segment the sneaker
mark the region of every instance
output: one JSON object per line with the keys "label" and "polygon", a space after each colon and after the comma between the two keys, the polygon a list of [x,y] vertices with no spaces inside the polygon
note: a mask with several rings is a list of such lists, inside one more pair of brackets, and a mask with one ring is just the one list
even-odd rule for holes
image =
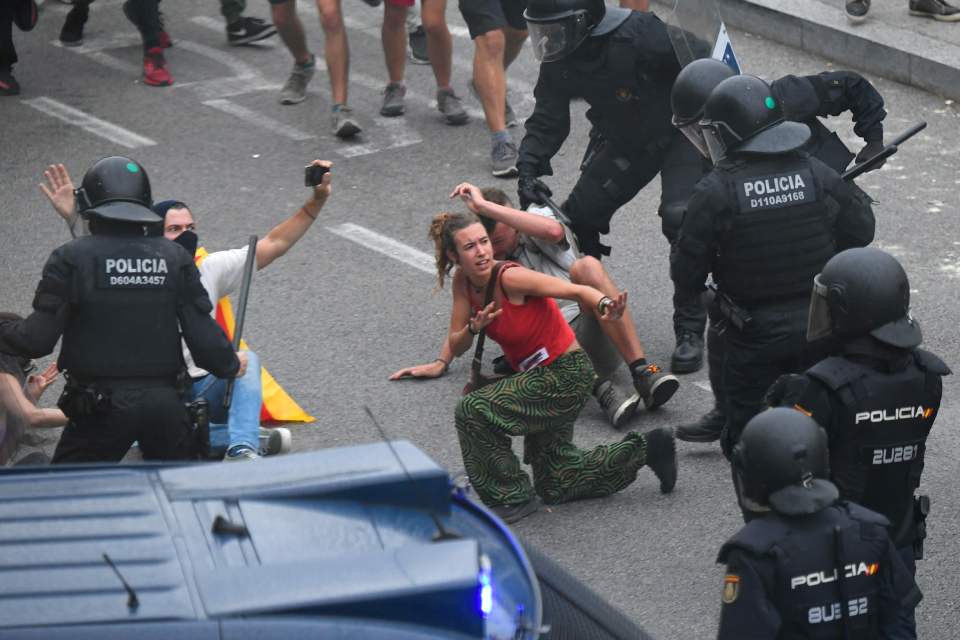
{"label": "sneaker", "polygon": [[654,364],[649,364],[634,376],[634,385],[647,410],[653,410],[663,405],[672,397],[679,387],[679,380],[673,375],[663,372],[661,368]]}
{"label": "sneaker", "polygon": [[960,9],[952,6],[943,0],[910,0],[909,5],[909,11],[910,15],[921,17],[927,17],[939,21],[949,22],[960,21]]}
{"label": "sneaker", "polygon": [[13,22],[21,31],[26,32],[31,31],[37,23],[38,15],[38,8],[35,0],[15,0],[13,8]]}
{"label": "sneaker", "polygon": [[68,12],[60,33],[59,39],[62,45],[67,46],[81,46],[83,43],[83,29],[89,15],[89,10],[87,5],[76,5]]}
{"label": "sneaker", "polygon": [[406,90],[405,86],[400,83],[389,83],[383,91],[383,99],[380,114],[386,117],[395,117],[403,115],[405,110],[404,101]]}
{"label": "sneaker", "polygon": [[529,500],[522,503],[511,505],[501,505],[490,507],[491,511],[507,524],[512,524],[534,513],[539,509],[540,501],[538,497],[534,497]]}
{"label": "sneaker", "polygon": [[20,94],[20,88],[19,84],[10,71],[0,71],[0,96],[14,96]]}
{"label": "sneaker", "polygon": [[143,79],[144,83],[151,86],[169,86],[173,84],[173,79],[167,68],[162,48],[158,46],[148,49],[144,56],[143,63],[144,72]]}
{"label": "sneaker", "polygon": [[848,20],[852,23],[862,23],[866,18],[870,8],[870,4],[871,0],[848,0],[845,5],[845,9]]}
{"label": "sneaker", "polygon": [[511,141],[498,141],[493,144],[491,155],[492,163],[492,174],[496,177],[512,177],[518,174],[516,163],[518,159],[518,151],[516,145]]}
{"label": "sneaker", "polygon": [[462,101],[452,90],[437,90],[437,103],[438,109],[443,116],[447,124],[454,125],[461,125],[469,122],[469,116],[463,106]]}
{"label": "sneaker", "polygon": [[315,56],[311,56],[311,60],[307,63],[302,65],[295,63],[288,79],[281,91],[280,96],[280,103],[286,105],[298,104],[306,99],[306,89],[315,72],[316,64]]}
{"label": "sneaker", "polygon": [[685,424],[676,428],[676,438],[682,441],[700,443],[709,443],[720,439],[722,431],[726,421],[725,415],[716,407],[709,412],[701,417],[697,422]]}
{"label": "sneaker", "polygon": [[338,109],[335,110],[332,116],[332,130],[335,136],[342,139],[347,139],[359,134],[362,130],[358,123],[352,116],[352,109],[345,105],[341,105]]}
{"label": "sneaker", "polygon": [[269,456],[289,453],[292,447],[292,436],[289,429],[281,427],[277,427],[266,429],[261,427],[259,430],[259,454],[262,456]]}
{"label": "sneaker", "polygon": [[689,331],[682,331],[678,334],[676,345],[671,358],[671,369],[673,373],[692,373],[697,371],[703,366],[703,355],[704,345],[702,336]]}
{"label": "sneaker", "polygon": [[227,25],[226,29],[227,41],[229,45],[238,46],[247,44],[265,39],[276,34],[277,30],[274,25],[258,18],[248,17],[242,16],[232,24]]}
{"label": "sneaker", "polygon": [[418,24],[414,29],[408,32],[408,46],[407,51],[409,60],[414,64],[423,65],[430,64],[427,48],[427,38],[426,33],[422,25]]}
{"label": "sneaker", "polygon": [[610,424],[616,429],[621,429],[634,415],[641,398],[639,394],[632,394],[627,398],[616,388],[612,381],[606,380],[599,383],[595,388],[593,394],[603,410]]}
{"label": "sneaker", "polygon": [[671,493],[677,481],[677,466],[675,440],[673,430],[667,426],[649,431],[644,435],[646,442],[646,463],[658,478],[660,482],[660,493]]}
{"label": "sneaker", "polygon": [[381,5],[382,1],[383,0],[362,0],[364,3],[371,7],[377,7]]}
{"label": "sneaker", "polygon": [[231,446],[227,451],[223,460],[225,462],[231,462],[251,460],[255,460],[261,457],[254,448],[244,444]]}

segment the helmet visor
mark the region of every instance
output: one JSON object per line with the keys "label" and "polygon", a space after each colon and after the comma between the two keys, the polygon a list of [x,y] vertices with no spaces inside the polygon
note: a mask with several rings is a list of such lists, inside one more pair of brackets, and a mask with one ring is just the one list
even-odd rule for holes
{"label": "helmet visor", "polygon": [[707,150],[707,155],[715,165],[726,156],[727,150],[726,145],[719,131],[718,125],[705,121],[701,121],[700,126],[701,131]]}
{"label": "helmet visor", "polygon": [[809,343],[831,335],[832,331],[831,316],[827,300],[828,290],[827,286],[822,285],[819,273],[815,278],[810,302],[806,338]]}
{"label": "helmet visor", "polygon": [[704,135],[701,128],[697,122],[693,122],[682,126],[675,125],[698,151],[707,159],[711,158],[708,146]]}
{"label": "helmet visor", "polygon": [[563,58],[575,50],[588,34],[589,30],[586,12],[578,11],[559,20],[547,22],[527,21],[527,26],[535,58],[541,62],[552,62]]}

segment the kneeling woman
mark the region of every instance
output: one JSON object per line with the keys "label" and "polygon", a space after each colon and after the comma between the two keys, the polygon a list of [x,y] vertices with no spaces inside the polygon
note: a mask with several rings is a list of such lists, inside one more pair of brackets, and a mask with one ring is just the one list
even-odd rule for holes
{"label": "kneeling woman", "polygon": [[[455,420],[466,471],[479,497],[509,523],[535,512],[539,497],[548,504],[609,495],[633,483],[639,469],[647,463],[660,480],[661,492],[671,492],[676,480],[676,459],[672,429],[660,428],[643,435],[630,431],[621,442],[583,451],[572,445],[573,423],[590,396],[596,379],[592,365],[558,308],[554,298],[571,299],[596,313],[601,322],[620,318],[626,305],[626,292],[614,300],[592,287],[577,285],[506,262],[500,265],[493,301],[483,309],[484,296],[496,265],[487,231],[474,215],[442,213],[434,218],[429,234],[435,243],[439,285],[452,270],[453,305],[448,338],[453,354],[459,356],[471,347],[474,336],[483,331],[501,346],[509,363],[519,373],[469,393],[458,402]],[[511,449],[510,436],[524,436],[524,460],[533,468],[533,484]]]}

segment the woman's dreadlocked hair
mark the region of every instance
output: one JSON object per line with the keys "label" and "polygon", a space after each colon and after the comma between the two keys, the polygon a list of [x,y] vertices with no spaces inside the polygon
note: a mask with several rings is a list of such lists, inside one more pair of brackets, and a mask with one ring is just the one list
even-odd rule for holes
{"label": "woman's dreadlocked hair", "polygon": [[435,257],[438,279],[438,288],[442,288],[446,277],[454,267],[454,263],[450,261],[447,251],[457,252],[454,236],[457,232],[469,226],[480,222],[476,215],[470,212],[458,213],[443,212],[438,214],[433,218],[427,235],[435,243]]}

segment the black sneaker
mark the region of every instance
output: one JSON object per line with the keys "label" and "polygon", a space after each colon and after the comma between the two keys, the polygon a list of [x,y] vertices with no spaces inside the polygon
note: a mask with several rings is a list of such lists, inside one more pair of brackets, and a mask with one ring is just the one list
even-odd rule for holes
{"label": "black sneaker", "polygon": [[0,71],[0,96],[14,96],[20,94],[20,85],[10,71]]}
{"label": "black sneaker", "polygon": [[382,1],[383,0],[362,0],[364,3],[371,7],[377,7],[381,5]]}
{"label": "black sneaker", "polygon": [[422,25],[418,24],[415,29],[408,33],[408,57],[413,64],[424,65],[430,64],[427,47],[427,38],[426,33]]}
{"label": "black sneaker", "polygon": [[663,405],[672,397],[679,387],[679,380],[673,375],[663,372],[661,368],[654,364],[650,364],[633,375],[634,385],[647,410],[653,410]]}
{"label": "black sneaker", "polygon": [[539,509],[540,501],[538,497],[534,497],[529,500],[522,503],[510,505],[501,505],[490,507],[491,511],[507,524],[512,524],[534,513]]}
{"label": "black sneaker", "polygon": [[692,373],[697,371],[703,366],[703,354],[704,344],[702,336],[696,334],[688,331],[682,331],[677,338],[676,346],[671,358],[671,369],[673,373]]}
{"label": "black sneaker", "polygon": [[21,31],[26,32],[31,31],[37,23],[38,17],[38,8],[35,0],[14,0],[13,11],[13,22]]}
{"label": "black sneaker", "polygon": [[870,4],[871,0],[848,0],[845,5],[845,9],[848,20],[852,23],[858,23],[863,22],[866,18],[870,8]]}
{"label": "black sneaker", "polygon": [[89,10],[87,5],[75,5],[68,13],[60,33],[59,40],[65,46],[81,46],[83,43],[83,29],[89,15]]}
{"label": "black sneaker", "polygon": [[661,493],[671,493],[677,481],[677,466],[675,442],[673,431],[669,426],[648,431],[644,436],[646,443],[646,463],[659,479]]}
{"label": "black sneaker", "polygon": [[630,394],[629,396],[622,394],[610,380],[605,380],[596,385],[593,394],[611,425],[616,429],[622,429],[635,413],[641,398],[639,394]]}
{"label": "black sneaker", "polygon": [[248,17],[241,16],[237,21],[232,24],[227,25],[226,32],[228,44],[232,46],[238,46],[248,44],[262,40],[277,34],[277,28],[272,24],[258,18]]}
{"label": "black sneaker", "polygon": [[910,15],[921,17],[927,17],[939,21],[949,22],[960,21],[960,9],[947,4],[944,0],[910,0],[909,5],[909,11]]}
{"label": "black sneaker", "polygon": [[716,407],[695,422],[682,425],[676,428],[676,438],[682,441],[700,443],[707,443],[719,440],[726,421],[725,415]]}

